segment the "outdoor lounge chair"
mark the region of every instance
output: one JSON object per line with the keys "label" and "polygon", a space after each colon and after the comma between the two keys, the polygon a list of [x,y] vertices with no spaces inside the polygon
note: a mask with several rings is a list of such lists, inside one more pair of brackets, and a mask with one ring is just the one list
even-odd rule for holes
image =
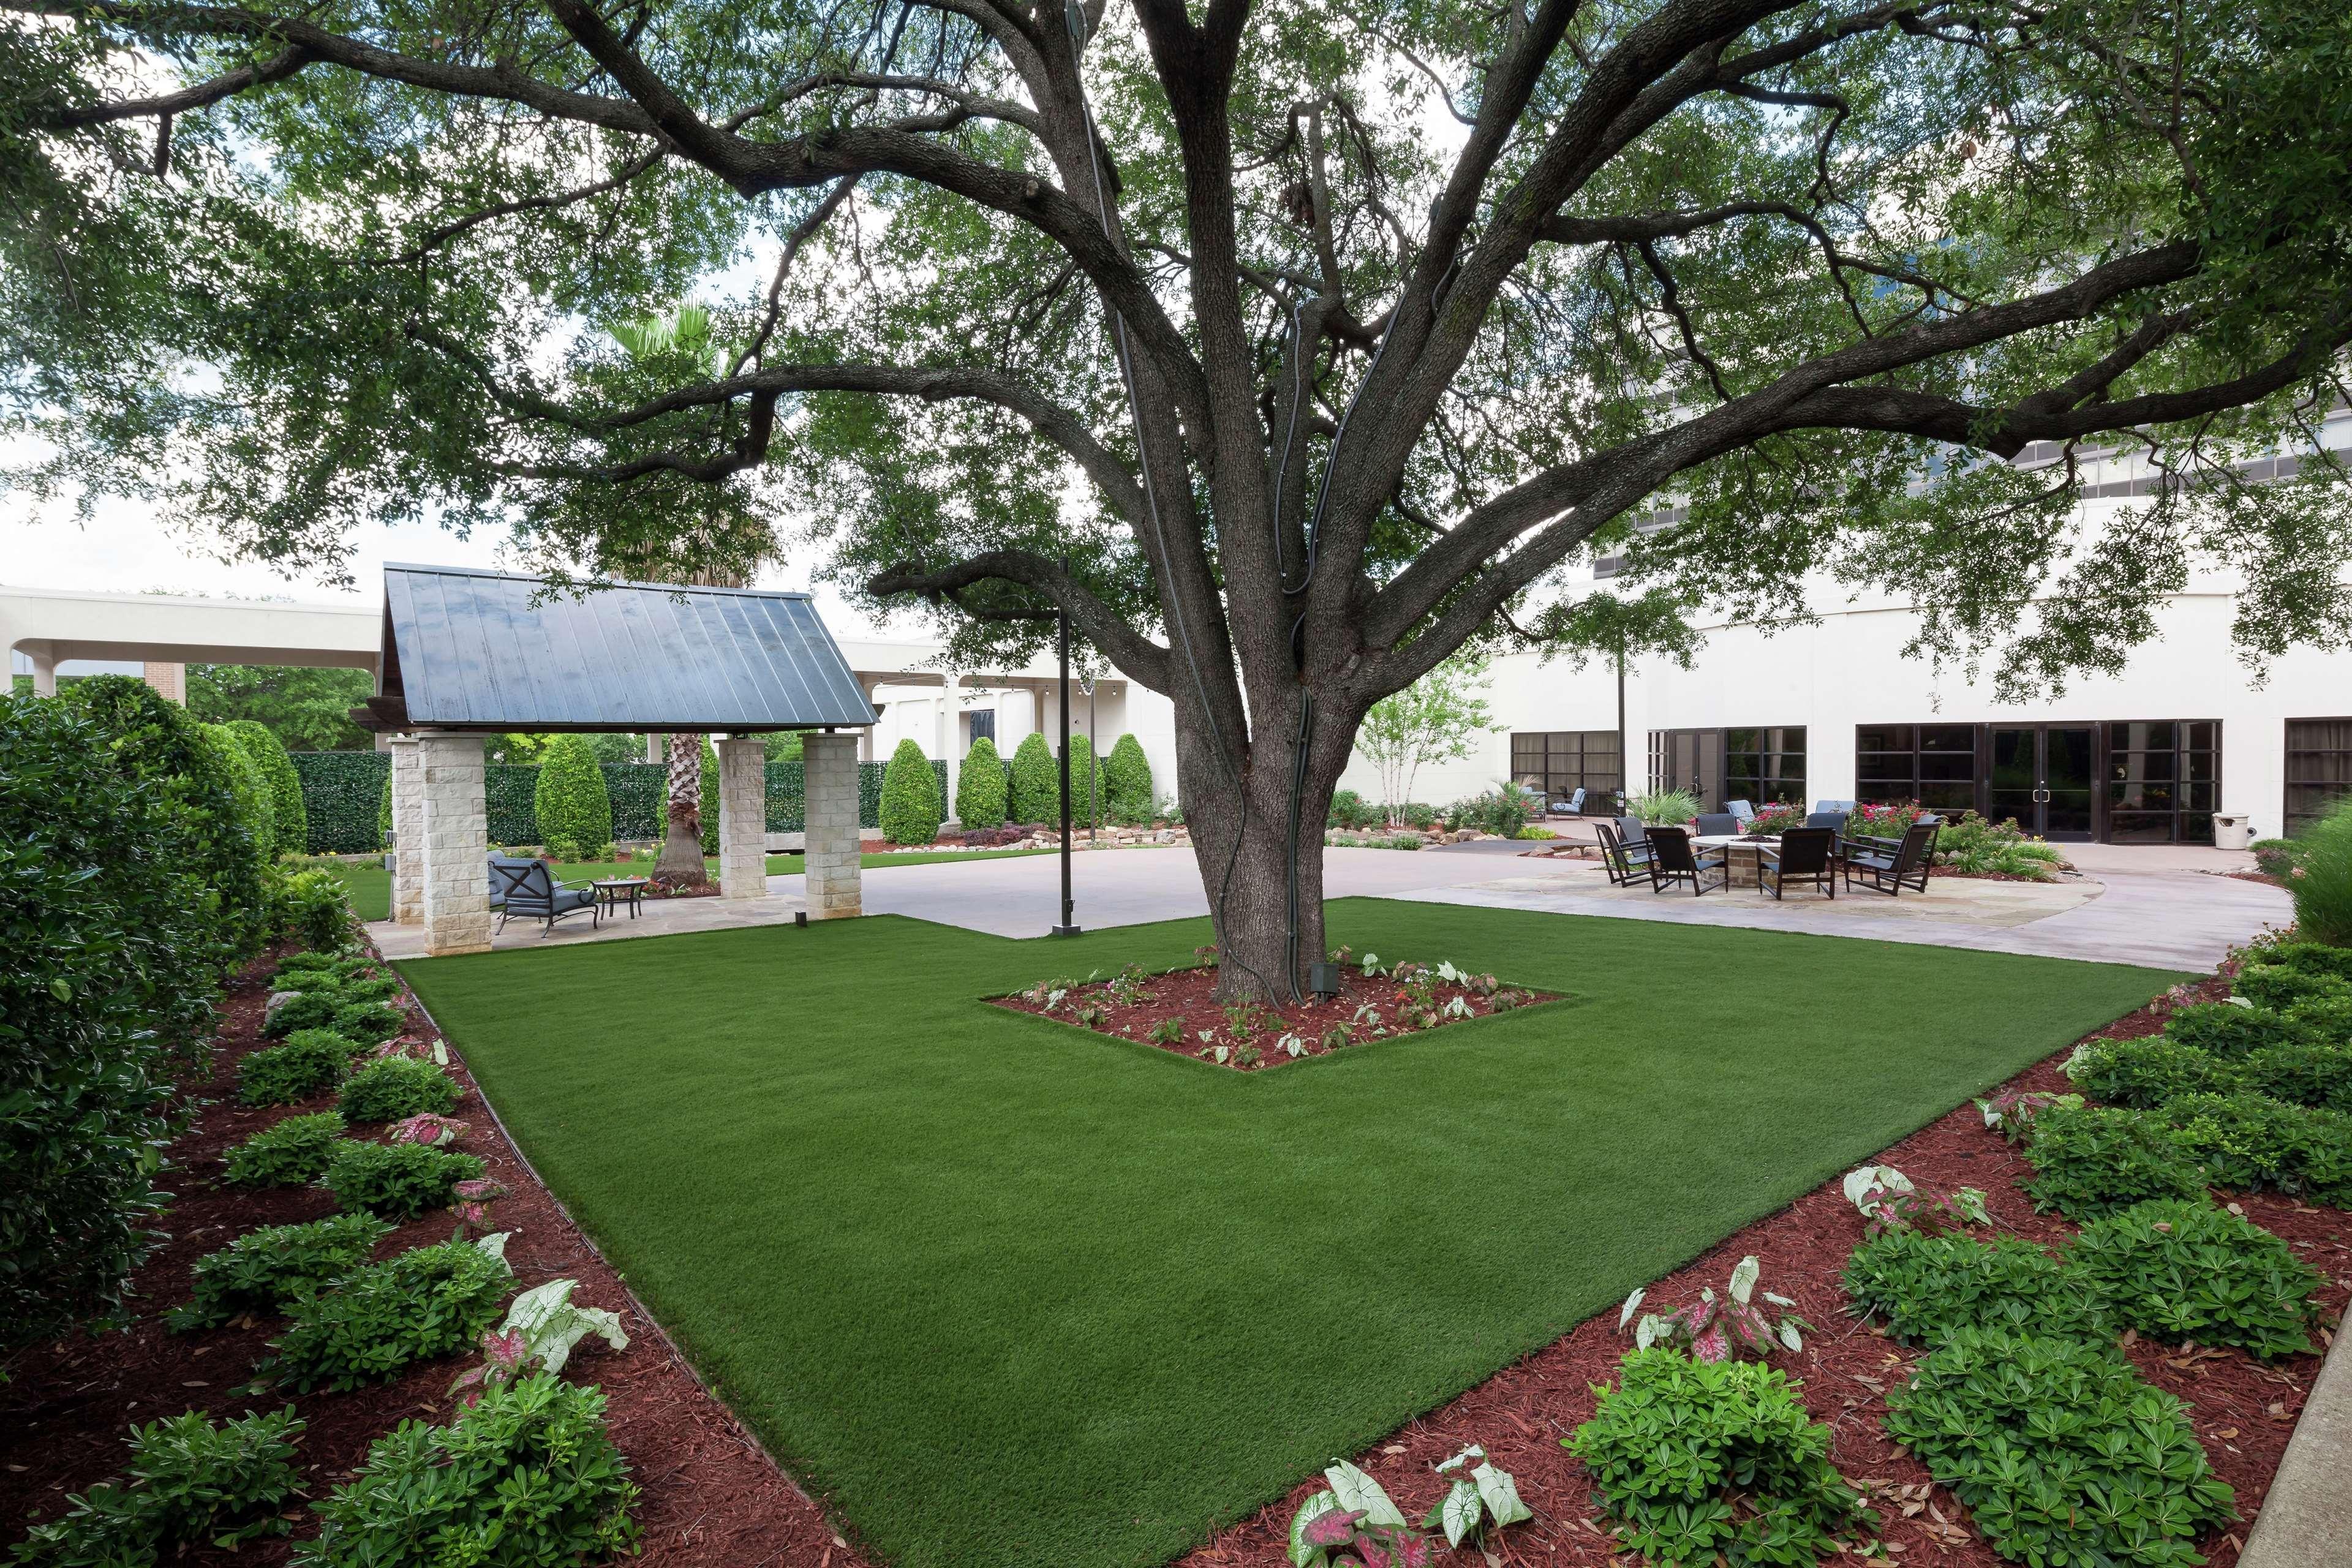
{"label": "outdoor lounge chair", "polygon": [[1782,899],[1785,886],[1792,879],[1801,886],[1809,884],[1834,899],[1836,890],[1838,834],[1827,826],[1806,826],[1788,830],[1782,836],[1777,850],[1765,849],[1759,856],[1759,891],[1769,891],[1776,901]]}
{"label": "outdoor lounge chair", "polygon": [[1829,828],[1836,837],[1843,837],[1850,816],[1849,812],[1823,809],[1809,814],[1802,824],[1805,828]]}
{"label": "outdoor lounge chair", "polygon": [[[1695,896],[1728,885],[1729,875],[1727,857],[1722,849],[1695,852],[1684,828],[1663,826],[1651,828],[1646,838],[1650,850],[1649,872],[1654,893],[1686,881]],[[1717,874],[1710,884],[1709,873]]]}
{"label": "outdoor lounge chair", "polygon": [[1613,885],[1627,886],[1648,871],[1650,851],[1645,837],[1638,837],[1629,841],[1610,823],[1601,823],[1596,828],[1605,872]]}
{"label": "outdoor lounge chair", "polygon": [[1752,803],[1743,799],[1728,801],[1725,809],[1739,826],[1739,830],[1745,832],[1756,815]]}
{"label": "outdoor lounge chair", "polygon": [[488,859],[493,901],[501,910],[498,930],[502,931],[508,918],[518,915],[543,920],[542,937],[550,933],[557,921],[580,912],[591,912],[593,926],[600,923],[595,892],[592,887],[555,883],[546,865],[534,858],[492,855]]}
{"label": "outdoor lounge chair", "polygon": [[1815,814],[1839,813],[1851,815],[1856,807],[1857,803],[1853,800],[1820,800],[1815,803],[1813,809]]}
{"label": "outdoor lounge chair", "polygon": [[1547,807],[1547,815],[1562,816],[1582,816],[1588,793],[1580,786],[1564,798],[1553,798]]}
{"label": "outdoor lounge chair", "polygon": [[1925,893],[1935,845],[1940,827],[1940,819],[1924,816],[1914,822],[1900,840],[1854,836],[1841,840],[1841,854],[1847,888],[1851,889],[1858,874],[1871,889],[1896,897],[1906,886]]}
{"label": "outdoor lounge chair", "polygon": [[1736,835],[1745,830],[1739,819],[1732,813],[1703,813],[1696,817],[1696,834],[1701,837],[1719,837]]}

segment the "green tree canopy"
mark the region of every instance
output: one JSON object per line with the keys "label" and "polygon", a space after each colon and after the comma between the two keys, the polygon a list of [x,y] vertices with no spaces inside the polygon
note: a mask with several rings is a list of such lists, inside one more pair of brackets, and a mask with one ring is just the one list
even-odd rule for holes
{"label": "green tree canopy", "polygon": [[1410,687],[1374,704],[1359,731],[1356,749],[1380,771],[1383,800],[1391,819],[1410,799],[1418,769],[1425,764],[1461,760],[1475,754],[1486,732],[1495,729],[1486,695],[1490,660],[1482,654],[1463,654],[1421,678]]}
{"label": "green tree canopy", "polygon": [[201,720],[217,722],[249,721],[268,728],[289,751],[369,750],[374,738],[350,720],[349,710],[362,706],[374,690],[373,678],[364,670],[293,667],[193,664],[185,668],[185,694],[188,710]]}

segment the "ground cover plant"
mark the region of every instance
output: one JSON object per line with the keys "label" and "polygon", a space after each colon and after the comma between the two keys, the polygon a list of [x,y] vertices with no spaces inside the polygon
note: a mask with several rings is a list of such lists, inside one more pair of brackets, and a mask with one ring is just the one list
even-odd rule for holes
{"label": "ground cover plant", "polygon": [[2188,1158],[2196,1161],[2210,1184],[2235,1191],[2277,1190],[2336,1206],[2352,1204],[2352,1115],[2288,1104],[2249,1089],[2227,1094],[2199,1093],[2178,1096],[2147,1117],[2164,1128]]}
{"label": "ground cover plant", "polygon": [[2038,1207],[2080,1221],[2151,1199],[2201,1196],[2208,1184],[2208,1174],[2159,1114],[2116,1107],[2052,1107],[2036,1117],[2026,1150],[2037,1173],[2025,1186]]}
{"label": "ground cover plant", "polygon": [[365,1213],[339,1214],[316,1221],[263,1227],[249,1232],[196,1262],[192,1301],[169,1314],[170,1326],[180,1331],[215,1326],[242,1314],[276,1312],[296,1298],[333,1286],[368,1261],[375,1247],[394,1228],[389,1223]]}
{"label": "ground cover plant", "polygon": [[387,1379],[412,1362],[456,1354],[470,1347],[497,1318],[512,1287],[512,1275],[489,1237],[478,1242],[457,1240],[414,1248],[349,1272],[331,1289],[298,1296],[285,1304],[289,1324],[258,1373],[303,1393],[316,1387],[343,1390]]}
{"label": "ground cover plant", "polygon": [[347,1139],[334,1146],[321,1178],[344,1211],[362,1210],[398,1219],[413,1219],[430,1209],[453,1205],[457,1200],[459,1184],[482,1178],[486,1166],[477,1156],[417,1143],[381,1144]]}
{"label": "ground cover plant", "polygon": [[[702,1371],[885,1559],[914,1568],[1164,1557],[1415,1415],[1622,1301],[1628,1291],[2168,987],[2177,974],[1825,938],[1349,900],[1339,932],[1360,953],[1456,955],[1571,998],[1484,1022],[1446,1047],[1377,1043],[1272,1073],[1230,1074],[1050,1026],[981,1000],[1036,983],[1040,946],[893,918],[402,964],[535,1165]],[[1051,962],[1077,975],[1183,965],[1208,929],[1194,921],[1095,932],[1053,944]],[[531,1047],[533,1021],[554,994],[585,1014],[642,1012],[648,994],[675,998],[623,1039],[585,1037],[558,1055]],[[1821,987],[1927,987],[1939,1005],[1920,1016],[1823,1018]],[[1662,1008],[1653,979],[1661,963],[1682,973],[1740,973],[1739,987],[1685,986]],[[1661,1159],[1703,1161],[1710,1179],[1658,1189]],[[1215,1193],[1282,1193],[1280,1205],[1222,1201]],[[1118,1508],[1072,1510],[1071,1496],[1118,1496]],[[1169,1300],[1184,1302],[1182,1332],[1167,1332]],[[661,1093],[646,1093],[646,1061],[661,1061]]]}
{"label": "ground cover plant", "polygon": [[2318,1315],[2312,1298],[2325,1279],[2276,1237],[2238,1215],[2200,1200],[2147,1203],[2085,1226],[2069,1249],[2069,1265],[2117,1323],[2162,1341],[2242,1346],[2259,1356],[2273,1357],[2310,1352]]}
{"label": "ground cover plant", "polygon": [[143,1568],[194,1546],[230,1549],[290,1528],[283,1511],[300,1480],[291,1463],[305,1426],[290,1405],[277,1412],[249,1415],[217,1425],[195,1410],[133,1429],[124,1482],[103,1484],[69,1500],[65,1517],[36,1527],[16,1550],[15,1561],[26,1568]]}
{"label": "ground cover plant", "polygon": [[1843,1279],[1855,1310],[1884,1322],[1889,1333],[1906,1343],[1934,1345],[1961,1327],[2000,1328],[2021,1331],[2098,1338],[2110,1334],[2101,1303],[2068,1263],[2025,1238],[2010,1236],[1931,1235],[1896,1226],[1866,1240],[1853,1253]]}
{"label": "ground cover plant", "polygon": [[2178,1095],[2194,1092],[2227,1092],[2244,1084],[2247,1073],[2236,1061],[2168,1036],[2160,1035],[2132,1039],[2096,1041],[2081,1048],[2064,1066],[2065,1074],[2091,1098],[2108,1104],[2142,1108],[2155,1108]]}
{"label": "ground cover plant", "polygon": [[1908,1383],[1889,1392],[1887,1426],[1970,1511],[1976,1527],[2003,1555],[2021,1562],[2110,1563],[2121,1568],[2189,1568],[2203,1560],[2192,1544],[2200,1534],[2235,1517],[2231,1489],[2214,1478],[2179,1401],[2147,1384],[2113,1346],[2085,1339],[1965,1327],[1955,1331],[1916,1365]]}
{"label": "ground cover plant", "polygon": [[243,1104],[258,1107],[296,1104],[328,1090],[343,1080],[359,1048],[358,1043],[330,1029],[308,1028],[289,1034],[280,1044],[249,1053],[239,1065],[238,1092]]}
{"label": "ground cover plant", "polygon": [[355,1124],[390,1122],[425,1113],[444,1114],[453,1110],[462,1096],[457,1081],[432,1061],[406,1056],[392,1056],[374,1060],[352,1074],[339,1092],[339,1110],[347,1121]]}
{"label": "ground cover plant", "polygon": [[226,1180],[233,1185],[257,1187],[304,1184],[322,1178],[342,1138],[346,1126],[339,1114],[331,1111],[284,1119],[225,1152]]}

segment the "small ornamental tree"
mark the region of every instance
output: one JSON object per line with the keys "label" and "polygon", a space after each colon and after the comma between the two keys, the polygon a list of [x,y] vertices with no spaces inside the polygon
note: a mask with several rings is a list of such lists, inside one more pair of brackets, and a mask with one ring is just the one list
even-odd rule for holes
{"label": "small ornamental tree", "polygon": [[223,726],[236,739],[259,773],[269,798],[273,837],[270,851],[271,855],[300,854],[308,848],[308,824],[300,781],[280,736],[266,725],[250,719],[231,720]]}
{"label": "small ornamental tree", "polygon": [[1495,728],[1485,695],[1489,661],[1484,655],[1462,655],[1428,672],[1405,689],[1371,705],[1357,736],[1357,751],[1372,763],[1380,773],[1383,800],[1391,819],[1410,799],[1418,770],[1423,764],[1463,760],[1474,755],[1483,732]]}
{"label": "small ornamental tree", "polygon": [[1108,820],[1121,825],[1134,826],[1146,826],[1153,818],[1156,798],[1150,762],[1136,737],[1130,732],[1120,735],[1108,754],[1103,769]]}
{"label": "small ornamental tree", "polygon": [[991,829],[1003,826],[1006,821],[1008,782],[1005,767],[991,738],[984,736],[975,739],[960,769],[956,796],[956,818],[965,829]]}
{"label": "small ornamental tree", "polygon": [[1023,824],[1059,824],[1060,798],[1058,766],[1048,742],[1042,733],[1033,731],[1019,743],[1013,761],[1010,786],[1011,820]]}
{"label": "small ornamental tree", "polygon": [[199,725],[203,743],[214,749],[232,779],[237,812],[251,832],[255,848],[263,862],[273,860],[277,852],[274,804],[265,776],[241,737],[222,724]]}
{"label": "small ornamental tree", "polygon": [[929,844],[937,837],[943,816],[937,774],[919,747],[910,739],[900,742],[886,771],[880,804],[880,825],[884,837],[890,842],[902,845]]}
{"label": "small ornamental tree", "polygon": [[598,858],[612,838],[612,808],[605,779],[590,744],[583,736],[567,734],[556,736],[542,758],[533,800],[541,836],[550,853],[561,860],[580,861]]}

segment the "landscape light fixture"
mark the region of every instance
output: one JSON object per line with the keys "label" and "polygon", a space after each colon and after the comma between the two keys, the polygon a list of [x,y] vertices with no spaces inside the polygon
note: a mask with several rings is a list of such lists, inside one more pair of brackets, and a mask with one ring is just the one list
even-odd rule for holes
{"label": "landscape light fixture", "polygon": [[1342,968],[1336,963],[1318,961],[1308,964],[1309,991],[1319,999],[1328,1000],[1340,994],[1342,987]]}

